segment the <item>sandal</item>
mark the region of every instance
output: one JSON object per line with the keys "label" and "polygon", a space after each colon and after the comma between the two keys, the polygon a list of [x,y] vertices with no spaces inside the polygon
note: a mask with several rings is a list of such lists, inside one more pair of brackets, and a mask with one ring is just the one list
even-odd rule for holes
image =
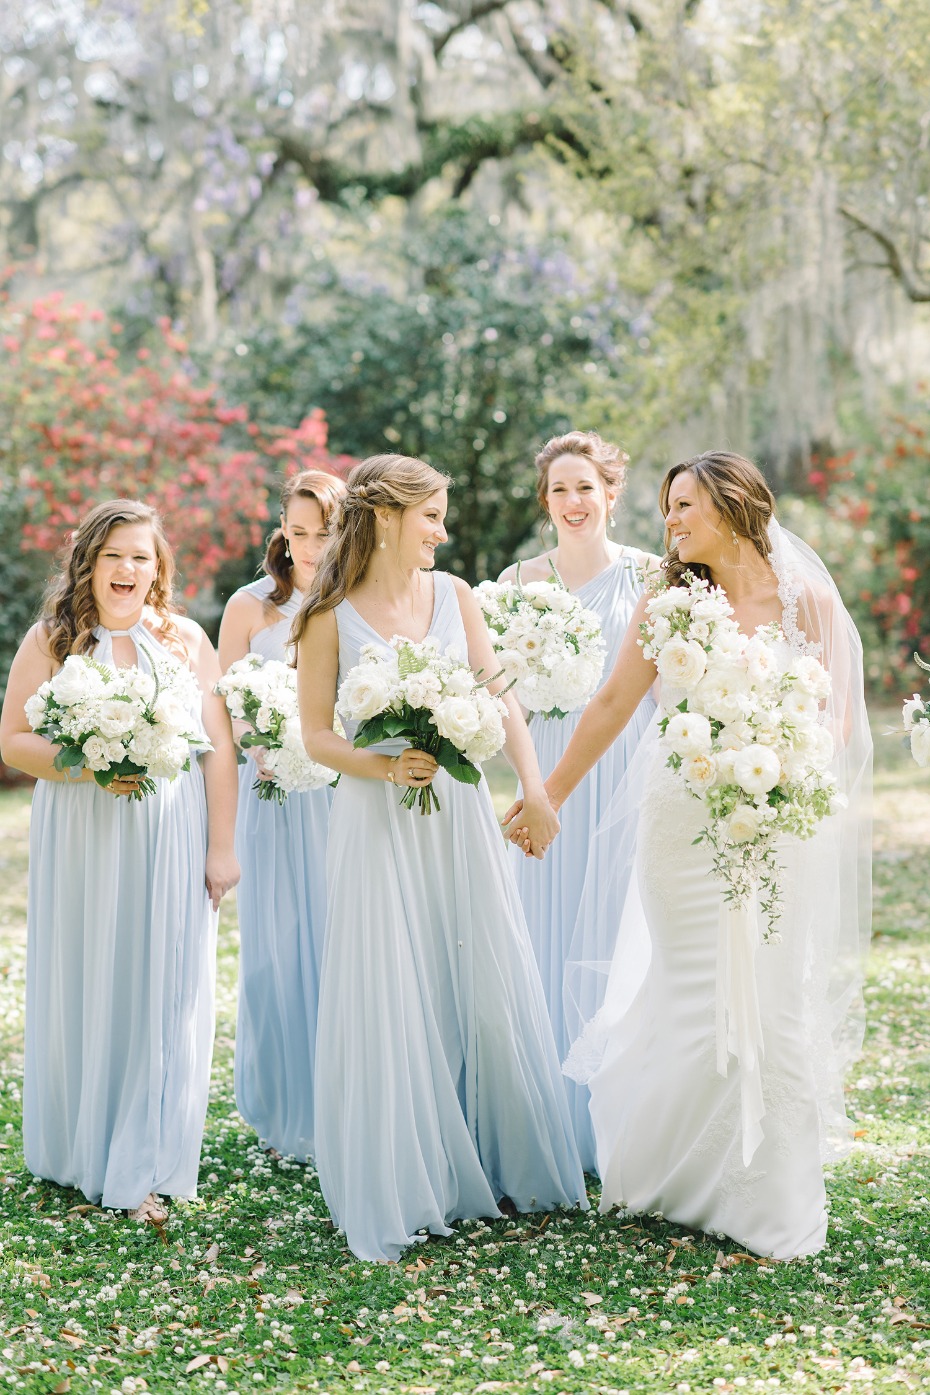
{"label": "sandal", "polygon": [[168,1207],[157,1194],[151,1191],[138,1207],[127,1212],[129,1219],[150,1223],[156,1226],[162,1226],[167,1222],[169,1215]]}

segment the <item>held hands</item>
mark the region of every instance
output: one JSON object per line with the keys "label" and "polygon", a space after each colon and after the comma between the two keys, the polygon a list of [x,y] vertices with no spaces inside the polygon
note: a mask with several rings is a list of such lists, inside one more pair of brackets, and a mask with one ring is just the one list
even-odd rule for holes
{"label": "held hands", "polygon": [[527,857],[532,856],[541,860],[560,829],[559,820],[543,789],[538,795],[525,796],[515,802],[507,812],[502,821],[505,837],[522,849]]}
{"label": "held hands", "polygon": [[398,755],[390,759],[386,779],[400,787],[422,788],[430,784],[439,769],[438,762],[429,753],[409,747]]}

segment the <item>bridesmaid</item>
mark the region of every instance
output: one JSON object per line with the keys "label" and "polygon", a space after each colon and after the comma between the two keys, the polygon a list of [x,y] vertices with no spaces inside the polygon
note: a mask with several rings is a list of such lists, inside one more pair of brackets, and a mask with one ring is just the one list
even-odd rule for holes
{"label": "bridesmaid", "polygon": [[[587,1203],[546,1007],[512,873],[486,783],[474,788],[455,783],[430,756],[397,742],[360,750],[332,731],[337,688],[368,645],[390,652],[390,637],[398,633],[419,642],[429,636],[487,674],[496,668],[486,627],[470,587],[445,573],[432,573],[435,549],[446,540],[447,477],[417,459],[385,454],[355,467],[335,537],[294,626],[303,733],[312,757],[343,773],[333,803],[328,854],[329,903],[321,985],[317,1053],[315,1143],[321,1186],[335,1224],[344,1228],[349,1246],[363,1260],[396,1260],[422,1229],[444,1235],[455,1218],[499,1216],[502,1199],[521,1212]],[[541,855],[559,827],[540,800],[541,778],[525,725],[513,697],[508,697],[507,751],[527,793],[523,813],[534,853]],[[435,779],[442,810],[423,818],[399,805],[399,786],[423,787]]]}
{"label": "bridesmaid", "polygon": [[[31,818],[27,932],[27,980],[23,1125],[25,1164],[34,1174],[80,1190],[88,1199],[160,1225],[168,1217],[162,1195],[195,1195],[212,1055],[216,913],[221,897],[239,880],[233,845],[236,787],[235,753],[224,705],[213,693],[220,666],[201,627],[171,611],[173,560],[157,514],[145,504],[119,499],[96,506],[74,532],[61,572],[50,584],[41,619],[27,634],[13,662],[0,727],[3,761],[37,778]],[[136,804],[126,799],[138,782],[123,778],[104,791],[85,769],[74,780],[54,770],[55,746],[29,729],[23,705],[71,654],[90,654],[110,667],[151,666],[150,657],[188,664],[197,677],[201,698],[191,716],[192,730],[202,729],[214,748],[173,781],[158,779],[156,792]]]}
{"label": "bridesmaid", "polygon": [[[325,867],[326,841],[332,791],[327,788],[289,796],[283,806],[260,799],[251,786],[265,775],[260,748],[250,748],[241,772],[235,848],[243,872],[237,895],[241,943],[238,1016],[235,1055],[235,1087],[239,1112],[274,1153],[306,1160],[313,1152],[313,1065],[320,963],[326,910]],[[290,626],[315,573],[317,560],[327,540],[331,518],[346,488],[340,479],[320,470],[308,470],[288,480],[281,494],[281,523],[269,540],[263,564],[265,576],[235,592],[227,604],[218,638],[222,671],[249,653],[284,661]]]}
{"label": "bridesmaid", "polygon": [[[594,432],[575,431],[550,439],[536,457],[537,498],[557,536],[555,548],[519,564],[520,579],[527,582],[551,580],[553,567],[569,590],[599,617],[607,647],[603,677],[609,675],[632,612],[643,590],[642,572],[658,565],[658,558],[610,539],[615,512],[624,484],[627,455]],[[566,980],[566,965],[586,877],[597,878],[603,840],[594,841],[595,830],[622,778],[630,758],[654,711],[654,701],[646,696],[623,735],[583,781],[560,812],[561,835],[544,861],[519,856],[516,868],[518,885],[550,1012],[557,1047],[563,1059],[577,1031],[574,985]],[[581,717],[581,709],[558,720],[534,714],[529,727],[543,776],[547,778],[560,759]],[[588,1108],[588,1088],[565,1079],[576,1138],[585,1171],[596,1173],[594,1135]],[[609,906],[599,922],[603,929],[600,959],[609,963],[620,907],[613,916]],[[517,580],[516,564],[502,573],[501,581]]]}

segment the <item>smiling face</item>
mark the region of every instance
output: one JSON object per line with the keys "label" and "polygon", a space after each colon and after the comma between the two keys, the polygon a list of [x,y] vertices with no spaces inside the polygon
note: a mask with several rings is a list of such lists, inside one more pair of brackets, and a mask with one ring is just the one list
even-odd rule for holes
{"label": "smiling face", "polygon": [[92,592],[100,623],[109,629],[129,628],[138,621],[158,570],[158,560],[153,530],[147,523],[117,525],[111,529],[97,557],[91,579]]}
{"label": "smiling face", "polygon": [[555,459],[549,467],[546,483],[546,505],[561,542],[565,539],[576,537],[592,541],[602,537],[607,526],[610,510],[616,498],[615,492],[607,489],[595,465],[584,457],[572,454],[566,454]]}
{"label": "smiling face", "polygon": [[435,563],[435,548],[448,540],[444,524],[448,503],[447,489],[441,489],[428,496],[424,501],[392,516],[389,523],[388,549],[394,548],[396,558],[404,569],[432,568]]}
{"label": "smiling face", "polygon": [[318,560],[329,538],[321,507],[317,499],[295,494],[288,503],[286,516],[282,516],[282,528],[287,539],[294,566],[294,582],[298,590],[306,592],[312,582]]}
{"label": "smiling face", "polygon": [[680,561],[685,564],[702,564],[712,567],[719,558],[723,547],[731,540],[730,533],[707,493],[699,484],[690,470],[684,470],[674,477],[669,488],[668,501],[665,518],[669,547],[675,547]]}

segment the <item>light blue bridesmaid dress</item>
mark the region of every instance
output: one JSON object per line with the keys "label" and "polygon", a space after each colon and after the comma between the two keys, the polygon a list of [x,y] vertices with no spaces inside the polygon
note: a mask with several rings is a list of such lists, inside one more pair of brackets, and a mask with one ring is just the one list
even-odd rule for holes
{"label": "light blue bridesmaid dress", "polygon": [[[241,768],[235,847],[242,874],[237,891],[240,938],[239,1000],[235,1055],[235,1090],[239,1112],[264,1141],[281,1153],[305,1160],[313,1153],[313,1080],[319,975],[326,910],[325,855],[331,796],[330,788],[290,794],[284,804],[260,800],[252,787],[256,777],[255,763],[249,758]],[[282,618],[253,635],[249,650],[268,659],[284,660],[291,624],[303,597],[298,591],[277,608]],[[274,589],[275,580],[266,576],[242,589],[264,601]]]}
{"label": "light blue bridesmaid dress", "polygon": [[[328,855],[329,903],[321,985],[317,1050],[315,1137],[321,1187],[335,1224],[344,1228],[350,1248],[364,1260],[396,1260],[422,1229],[446,1235],[454,1218],[497,1216],[500,1198],[508,1196],[520,1212],[588,1203],[544,999],[516,889],[487,786],[463,787],[440,770],[434,784],[443,808],[427,817],[399,806],[400,791],[389,783],[343,775],[333,800]],[[440,645],[468,653],[453,580],[434,573],[434,608],[430,632]],[[340,681],[357,662],[363,645],[389,646],[345,600],[337,608]],[[393,741],[376,749],[394,754],[404,745]]]}
{"label": "light blue bridesmaid dress", "polygon": [[[191,770],[172,781],[156,779],[157,792],[135,803],[89,784],[38,780],[32,805],[27,914],[27,973],[23,1129],[26,1166],[36,1175],[79,1189],[88,1199],[108,1207],[136,1208],[150,1192],[188,1197],[195,1195],[213,1046],[216,918],[205,890],[207,823],[203,775],[195,758]],[[139,666],[151,670],[148,654],[175,661],[140,621],[127,632],[96,629],[96,659],[112,665],[112,635],[126,633],[135,641]],[[191,713],[192,731],[203,730],[199,702]]]}
{"label": "light blue bridesmaid dress", "polygon": [[[597,877],[598,869],[591,865],[593,836],[624,774],[629,761],[656,708],[651,695],[642,702],[625,730],[571,795],[559,812],[561,831],[543,860],[528,858],[514,848],[518,886],[549,1009],[557,1047],[563,1060],[575,1035],[567,1028],[564,1006],[565,968],[586,876]],[[582,604],[598,615],[607,647],[602,683],[609,675],[643,587],[639,577],[639,563],[624,554],[574,593]],[[580,709],[561,719],[547,719],[537,712],[530,721],[530,731],[543,777],[547,779],[564,753],[584,710]],[[587,1086],[565,1079],[578,1148],[585,1171],[596,1174],[594,1134],[589,1112]],[[598,959],[609,962],[622,907],[608,903],[600,905],[604,939]],[[603,840],[596,844],[599,856]]]}

